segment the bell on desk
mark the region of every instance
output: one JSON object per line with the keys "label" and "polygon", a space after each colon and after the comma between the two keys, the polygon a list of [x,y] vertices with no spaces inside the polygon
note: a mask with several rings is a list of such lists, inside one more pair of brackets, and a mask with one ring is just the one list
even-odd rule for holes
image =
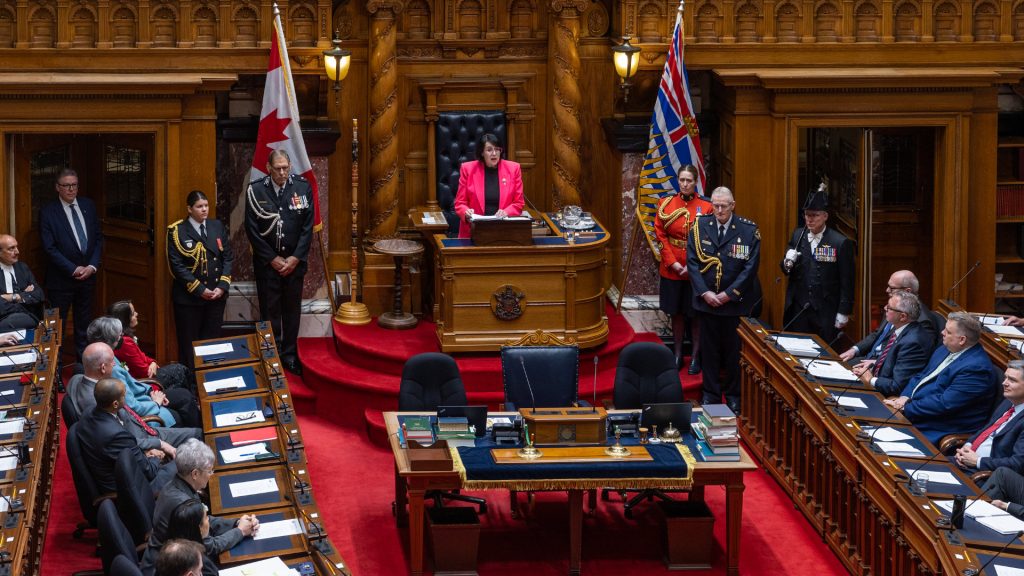
{"label": "bell on desk", "polygon": [[660,437],[662,442],[671,443],[677,443],[681,442],[682,438],[681,432],[669,422],[668,426],[663,430]]}

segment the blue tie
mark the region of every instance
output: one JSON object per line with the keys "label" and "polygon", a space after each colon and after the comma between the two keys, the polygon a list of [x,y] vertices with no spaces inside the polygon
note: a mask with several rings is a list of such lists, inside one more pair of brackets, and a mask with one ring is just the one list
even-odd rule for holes
{"label": "blue tie", "polygon": [[78,242],[80,247],[80,251],[85,254],[87,247],[87,238],[80,216],[77,206],[77,204],[73,203],[70,205],[72,218]]}
{"label": "blue tie", "polygon": [[880,335],[873,344],[871,351],[868,356],[868,358],[876,358],[882,353],[882,348],[886,342],[889,334],[892,329],[891,323],[886,323],[885,327]]}

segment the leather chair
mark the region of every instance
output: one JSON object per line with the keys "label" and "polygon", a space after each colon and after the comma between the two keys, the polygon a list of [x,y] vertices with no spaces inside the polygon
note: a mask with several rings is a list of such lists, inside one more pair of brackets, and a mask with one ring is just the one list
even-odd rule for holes
{"label": "leather chair", "polygon": [[66,428],[69,428],[79,420],[81,415],[78,412],[72,400],[71,396],[66,394],[61,402],[61,415]]}
{"label": "leather chair", "polygon": [[66,453],[71,467],[72,476],[79,502],[81,511],[85,521],[78,524],[73,534],[74,538],[81,538],[85,530],[91,527],[96,527],[96,519],[97,509],[103,500],[116,497],[114,493],[101,493],[82,457],[81,448],[78,436],[77,424],[73,424],[67,431],[65,442]]}
{"label": "leather chair", "polygon": [[110,573],[114,560],[118,556],[122,556],[129,560],[135,560],[137,567],[138,557],[138,550],[122,520],[113,502],[105,499],[100,505],[97,514],[97,520],[100,539],[100,553],[105,573]]}
{"label": "leather chair", "polygon": [[[421,353],[407,360],[403,368],[398,399],[398,411],[436,412],[438,406],[455,405],[467,405],[467,399],[465,390],[457,364],[450,356],[440,353]],[[433,498],[436,506],[441,506],[443,500],[452,500],[470,503],[477,505],[481,514],[487,513],[486,499],[463,495],[456,492],[428,491],[424,498]]]}
{"label": "leather chair", "polygon": [[115,480],[117,488],[116,508],[134,545],[144,545],[148,542],[153,523],[153,516],[155,508],[155,500],[152,487],[147,479],[135,466],[132,452],[126,449],[120,453],[115,463]]}
{"label": "leather chair", "polygon": [[109,574],[111,576],[143,576],[143,574],[137,563],[134,563],[123,555],[119,555],[113,560]]}
{"label": "leather chair", "polygon": [[566,407],[576,405],[578,398],[579,348],[574,346],[502,346],[501,351],[501,358],[505,403],[505,409],[514,411],[521,407]]}
{"label": "leather chair", "polygon": [[495,110],[489,111],[452,111],[440,113],[435,128],[436,164],[436,197],[449,225],[448,236],[453,237],[458,235],[459,221],[454,209],[454,200],[457,194],[461,162],[476,160],[476,142],[482,134],[491,133],[495,135],[503,142],[507,142],[505,113]]}

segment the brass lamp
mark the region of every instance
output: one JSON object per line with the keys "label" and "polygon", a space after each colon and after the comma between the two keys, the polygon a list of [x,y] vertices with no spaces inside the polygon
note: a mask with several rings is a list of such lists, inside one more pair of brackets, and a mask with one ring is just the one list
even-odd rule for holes
{"label": "brass lamp", "polygon": [[638,71],[639,63],[639,58],[641,49],[630,44],[631,36],[623,36],[622,43],[612,48],[614,66],[621,80],[620,86],[623,90],[624,94],[623,99],[623,107],[628,101],[628,97],[629,89],[631,85],[630,80]]}
{"label": "brass lamp", "polygon": [[341,41],[339,32],[335,30],[332,41],[333,48],[323,51],[325,69],[328,78],[334,82],[333,87],[334,88],[336,105],[339,101],[339,95],[341,88],[341,82],[346,78],[349,71],[351,60],[351,51],[341,48]]}

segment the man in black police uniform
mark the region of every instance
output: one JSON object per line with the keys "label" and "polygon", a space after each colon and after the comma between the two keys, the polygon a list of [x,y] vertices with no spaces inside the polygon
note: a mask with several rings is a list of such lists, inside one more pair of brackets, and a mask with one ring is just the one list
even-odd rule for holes
{"label": "man in black police uniform", "polygon": [[[725,187],[717,187],[710,196],[714,214],[699,217],[692,229],[687,244],[687,265],[693,289],[694,308],[701,317],[700,350],[703,373],[703,403],[720,403],[724,392],[727,405],[737,414],[740,410],[740,342],[737,330],[740,317],[751,314],[751,307],[759,303],[761,290],[757,277],[760,253],[760,235],[756,224],[733,214],[735,203],[732,191]],[[726,373],[724,381],[720,382],[722,370]]]}
{"label": "man in black police uniform", "polygon": [[855,243],[836,230],[826,226],[828,219],[827,200],[823,191],[812,191],[804,208],[805,226],[797,229],[790,240],[787,251],[780,265],[784,273],[789,277],[785,301],[784,322],[793,331],[818,334],[827,342],[832,343],[838,332],[848,323],[854,304],[855,260]]}
{"label": "man in black police uniform", "polygon": [[252,246],[254,271],[262,319],[271,321],[284,367],[295,374],[301,375],[301,365],[298,358],[296,342],[299,330],[303,281],[307,266],[306,260],[311,245],[313,222],[313,198],[311,186],[303,177],[291,174],[290,158],[283,150],[275,150],[270,154],[267,165],[268,176],[251,182],[246,194],[246,231]]}

